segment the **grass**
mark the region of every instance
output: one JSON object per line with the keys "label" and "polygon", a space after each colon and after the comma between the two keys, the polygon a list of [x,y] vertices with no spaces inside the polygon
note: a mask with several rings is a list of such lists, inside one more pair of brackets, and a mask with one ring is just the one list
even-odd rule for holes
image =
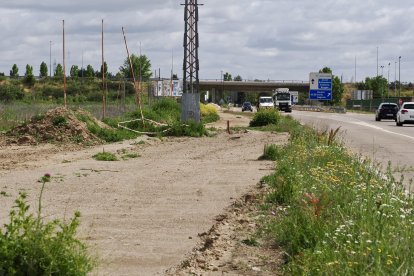
{"label": "grass", "polygon": [[9,223],[5,224],[3,229],[0,228],[0,275],[86,275],[94,268],[94,262],[88,253],[86,245],[80,241],[75,237],[80,221],[80,213],[76,212],[74,216],[66,223],[56,220],[49,222],[45,222],[41,216],[42,206],[42,194],[46,183],[50,181],[50,175],[47,174],[41,178],[42,185],[37,216],[28,212],[30,207],[27,203],[27,195],[22,192],[15,202],[15,205],[9,214]]}
{"label": "grass", "polygon": [[103,152],[98,153],[92,156],[95,160],[100,161],[119,161],[115,154],[103,151]]}
{"label": "grass", "polygon": [[280,146],[272,144],[270,145],[265,145],[263,155],[259,157],[259,160],[267,160],[276,161],[280,155],[280,150],[281,152]]}
{"label": "grass", "polygon": [[288,262],[285,268],[285,273],[291,275],[414,275],[414,203],[412,197],[407,195],[401,181],[394,179],[390,168],[383,174],[379,168],[357,156],[349,155],[348,150],[335,140],[337,131],[318,133],[308,128],[299,126],[295,123],[288,123],[297,127],[291,128],[291,138],[288,144],[278,149],[276,161],[277,165],[276,171],[262,180],[270,186],[270,191],[266,198],[266,203],[263,207],[266,211],[268,220],[263,224],[262,233],[286,252]]}

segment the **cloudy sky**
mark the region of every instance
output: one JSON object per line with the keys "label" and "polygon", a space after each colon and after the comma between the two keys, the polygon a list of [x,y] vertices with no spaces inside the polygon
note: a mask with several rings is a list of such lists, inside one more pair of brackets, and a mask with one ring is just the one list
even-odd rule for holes
{"label": "cloudy sky", "polygon": [[[356,77],[357,81],[377,75],[377,51],[378,55],[378,72],[387,78],[389,70],[391,80],[398,76],[398,57],[401,56],[401,81],[414,82],[414,24],[412,20],[414,5],[413,0],[328,0],[322,1],[293,0],[198,0],[205,5],[199,8],[200,62],[200,79],[221,79],[221,71],[240,76],[244,79],[307,80],[310,73],[326,66],[330,67],[335,75],[342,76],[344,81],[353,81],[355,77],[355,59],[357,64]],[[80,66],[90,64],[97,70],[101,67],[101,19],[105,25],[105,58],[111,72],[116,73],[126,57],[126,53],[121,28],[125,28],[130,52],[139,53],[140,43],[142,53],[150,59],[153,70],[160,68],[161,76],[170,77],[171,67],[181,77],[182,71],[184,20],[184,7],[179,5],[185,0],[121,0],[117,1],[99,0],[1,0],[0,13],[1,38],[0,43],[0,72],[8,73],[15,62],[18,66],[20,75],[24,74],[26,64],[32,65],[38,75],[40,63],[44,60],[49,66],[50,41],[52,41],[52,62],[62,63],[62,19],[65,19],[67,59],[67,69],[73,64]]]}

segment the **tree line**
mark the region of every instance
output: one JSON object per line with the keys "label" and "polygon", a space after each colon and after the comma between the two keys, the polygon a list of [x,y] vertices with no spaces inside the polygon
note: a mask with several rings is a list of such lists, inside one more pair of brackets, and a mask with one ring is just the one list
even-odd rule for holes
{"label": "tree line", "polygon": [[[69,71],[69,75],[72,79],[85,78],[93,79],[94,77],[100,78],[104,74],[105,78],[114,78],[118,79],[129,78],[127,79],[133,78],[128,59],[127,57],[119,68],[119,72],[115,75],[108,71],[108,66],[105,61],[103,68],[100,66],[99,70],[95,70],[91,64],[87,65],[86,68],[81,68],[77,65],[72,65]],[[134,73],[134,76],[137,80],[148,81],[152,75],[151,62],[146,55],[139,55],[131,54],[131,61]],[[24,75],[24,82],[28,85],[33,85],[35,82],[35,77],[33,71],[33,67],[27,63]],[[50,78],[48,65],[43,61],[39,67],[39,78]],[[63,78],[64,74],[63,66],[59,62],[54,69],[53,74],[53,78],[58,79]],[[9,74],[10,78],[20,78],[18,64],[13,64]],[[5,73],[0,73],[3,77]]]}

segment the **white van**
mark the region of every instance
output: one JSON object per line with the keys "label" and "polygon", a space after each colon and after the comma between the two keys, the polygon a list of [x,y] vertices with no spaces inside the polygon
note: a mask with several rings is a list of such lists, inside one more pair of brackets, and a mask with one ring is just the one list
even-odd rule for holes
{"label": "white van", "polygon": [[270,108],[274,108],[274,105],[272,97],[268,96],[261,96],[263,97],[259,97],[259,101],[258,108],[259,110],[263,108],[264,109]]}

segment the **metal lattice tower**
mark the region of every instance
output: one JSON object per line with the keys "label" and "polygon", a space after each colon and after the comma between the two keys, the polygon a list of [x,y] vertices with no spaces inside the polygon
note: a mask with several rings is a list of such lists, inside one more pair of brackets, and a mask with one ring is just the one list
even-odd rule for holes
{"label": "metal lattice tower", "polygon": [[198,25],[198,5],[197,0],[186,0],[184,6],[185,4],[184,18],[185,22],[184,47],[183,79],[182,115],[181,117],[182,121],[186,121],[193,120],[200,123],[200,105],[199,82],[199,67],[198,50],[199,46]]}

